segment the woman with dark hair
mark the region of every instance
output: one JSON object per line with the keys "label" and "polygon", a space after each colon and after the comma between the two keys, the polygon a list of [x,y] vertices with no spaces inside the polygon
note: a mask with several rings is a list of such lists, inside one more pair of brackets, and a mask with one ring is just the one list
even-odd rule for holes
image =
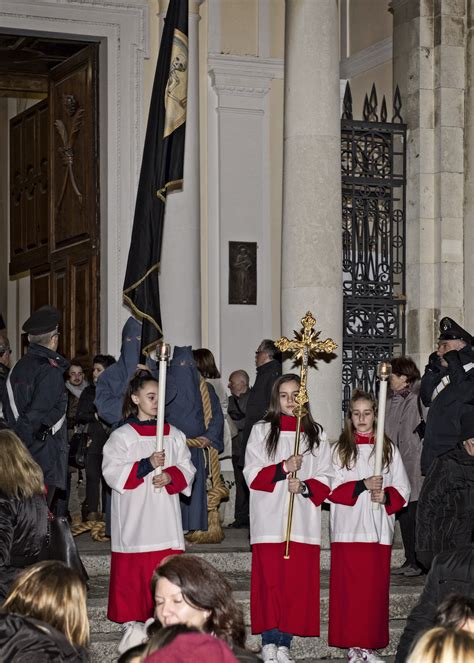
{"label": "woman with dark hair", "polygon": [[89,640],[89,625],[86,601],[86,587],[77,573],[61,562],[55,561],[45,561],[36,564],[23,571],[13,585],[0,610],[0,660],[10,663],[32,661],[39,663],[50,661],[60,661],[66,663],[84,663],[89,659],[86,650]]}
{"label": "woman with dark hair", "polygon": [[[103,479],[101,470],[102,460],[102,449],[110,433],[110,428],[106,422],[99,417],[94,401],[96,394],[96,386],[99,376],[109,367],[115,363],[114,356],[99,354],[94,357],[92,374],[93,382],[86,387],[81,394],[77,408],[75,423],[76,423],[76,432],[87,434],[90,443],[87,449],[85,470],[86,474],[86,489],[85,500],[82,505],[82,512],[83,520],[101,520],[105,511],[105,497],[106,485]],[[99,511],[101,488],[102,486],[102,507]]]}
{"label": "woman with dark hair", "polygon": [[48,516],[43,475],[41,468],[33,459],[26,447],[11,429],[0,430],[0,599],[4,598],[20,570],[38,561],[47,536]]}
{"label": "woman with dark hair", "polygon": [[[320,636],[319,594],[321,504],[329,494],[333,475],[329,445],[321,427],[313,420],[309,411],[302,417],[301,428],[300,454],[293,455],[297,421],[294,412],[301,381],[296,374],[285,374],[273,384],[268,412],[264,420],[253,426],[246,449],[244,475],[250,490],[250,537],[252,549],[251,608],[252,633],[262,633],[262,660],[283,663],[291,663],[290,647],[293,635],[306,636]],[[291,532],[290,559],[284,559],[289,493],[294,493],[293,522]]]}
{"label": "woman with dark hair", "polygon": [[[153,603],[149,590],[150,578],[157,564],[168,555],[177,554],[185,550],[178,493],[189,494],[195,472],[183,432],[165,423],[164,429],[163,451],[157,452],[156,445],[158,394],[158,382],[146,371],[142,371],[132,378],[128,386],[123,407],[124,425],[114,430],[103,448],[103,475],[112,490],[111,566],[109,594],[108,618],[119,623],[144,622],[152,615]],[[161,473],[155,475],[155,468],[162,468]]]}
{"label": "woman with dark hair", "polygon": [[172,556],[156,568],[152,578],[152,591],[155,602],[155,616],[163,626],[171,626],[177,624],[183,624],[214,636],[228,644],[239,661],[254,661],[259,660],[244,649],[245,641],[245,630],[242,612],[234,600],[231,587],[226,580],[211,564],[194,555]]}
{"label": "woman with dark hair", "polygon": [[385,432],[391,440],[398,448],[411,485],[410,502],[397,515],[400,525],[406,560],[400,568],[396,569],[391,573],[409,577],[420,575],[422,571],[416,559],[415,548],[415,535],[416,513],[419,496],[423,481],[420,466],[422,449],[423,425],[426,409],[422,404],[419,394],[420,382],[420,373],[416,365],[410,357],[401,356],[391,360],[392,373],[390,377],[390,388],[386,408]]}
{"label": "woman with dark hair", "polygon": [[[406,504],[410,493],[410,485],[398,450],[385,435],[383,440],[382,467],[381,475],[373,475],[376,432],[376,403],[372,394],[354,389],[350,402],[344,429],[332,453],[335,480],[330,499],[331,564],[328,643],[332,646],[348,649],[348,662],[353,663],[382,663],[376,651],[389,643],[389,607],[390,561],[396,513]],[[379,505],[377,510],[372,509],[375,502]]]}

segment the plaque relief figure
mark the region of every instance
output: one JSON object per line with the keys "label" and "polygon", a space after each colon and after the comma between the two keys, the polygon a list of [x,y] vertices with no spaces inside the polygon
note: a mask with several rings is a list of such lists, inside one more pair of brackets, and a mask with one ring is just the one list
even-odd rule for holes
{"label": "plaque relief figure", "polygon": [[256,243],[246,242],[229,242],[229,304],[256,304]]}

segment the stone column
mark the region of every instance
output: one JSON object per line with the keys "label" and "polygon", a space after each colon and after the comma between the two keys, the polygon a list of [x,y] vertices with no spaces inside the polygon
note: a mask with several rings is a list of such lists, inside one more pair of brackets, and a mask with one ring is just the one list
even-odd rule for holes
{"label": "stone column", "polygon": [[284,153],[282,279],[282,333],[291,336],[307,310],[311,310],[317,319],[317,329],[322,329],[321,338],[332,337],[338,345],[337,358],[329,363],[318,362],[318,370],[310,369],[309,392],[313,415],[324,427],[330,439],[336,439],[341,431],[342,371],[342,352],[343,332],[341,196],[339,56],[338,8],[336,0],[317,2],[313,0],[286,0]]}
{"label": "stone column", "polygon": [[[199,7],[203,0],[189,0],[189,28],[188,90],[187,105],[186,136],[183,182],[183,191],[170,193],[167,200],[161,260],[160,283],[161,308],[165,339],[173,345],[190,345],[200,348],[201,340],[201,286],[200,263],[200,164],[199,123]],[[168,3],[162,3],[160,18],[165,18]]]}
{"label": "stone column", "polygon": [[465,0],[392,0],[391,4],[394,17],[393,53],[394,59],[394,83],[399,84],[403,101],[402,115],[408,127],[407,156],[407,229],[406,237],[407,303],[407,351],[421,367],[436,344],[440,316],[448,315],[464,324],[463,246],[464,142],[465,38]]}

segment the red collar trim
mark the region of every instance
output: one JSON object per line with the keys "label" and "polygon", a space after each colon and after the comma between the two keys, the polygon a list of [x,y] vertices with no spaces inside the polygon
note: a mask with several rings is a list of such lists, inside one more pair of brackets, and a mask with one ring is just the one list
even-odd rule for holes
{"label": "red collar trim", "polygon": [[373,434],[371,432],[370,434],[366,434],[356,433],[355,442],[357,444],[372,444],[372,446],[375,442],[375,438]]}
{"label": "red collar trim", "polygon": [[[282,414],[280,417],[280,430],[287,432],[296,432],[296,426],[297,418],[292,416]],[[303,431],[303,425],[300,426],[300,431]]]}
{"label": "red collar trim", "polygon": [[[128,424],[138,433],[143,437],[152,436],[156,436],[157,427],[156,423],[150,423],[148,422],[140,423],[133,421]],[[167,422],[164,425],[164,436],[169,435],[170,431],[170,426]]]}

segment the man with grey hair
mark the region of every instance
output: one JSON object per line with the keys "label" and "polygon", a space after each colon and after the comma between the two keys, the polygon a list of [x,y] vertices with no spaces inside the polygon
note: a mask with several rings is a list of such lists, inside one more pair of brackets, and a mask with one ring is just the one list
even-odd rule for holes
{"label": "man with grey hair", "polygon": [[249,514],[249,492],[239,462],[242,449],[242,440],[248,399],[250,394],[249,387],[249,376],[245,370],[240,369],[232,372],[229,377],[228,387],[231,393],[228,403],[228,416],[231,420],[232,450],[232,462],[234,473],[236,491],[234,515],[234,522],[228,526],[238,529],[249,526],[248,518]]}
{"label": "man with grey hair", "polygon": [[6,385],[8,398],[5,404],[7,422],[21,439],[43,471],[45,483],[48,489],[47,500],[51,506],[56,489],[66,489],[68,449],[66,426],[66,414],[67,398],[64,380],[64,373],[69,367],[67,360],[57,353],[59,334],[58,327],[61,313],[55,308],[50,306],[44,306],[33,313],[23,326],[23,331],[27,333],[29,344],[26,354],[18,361],[9,374]]}

